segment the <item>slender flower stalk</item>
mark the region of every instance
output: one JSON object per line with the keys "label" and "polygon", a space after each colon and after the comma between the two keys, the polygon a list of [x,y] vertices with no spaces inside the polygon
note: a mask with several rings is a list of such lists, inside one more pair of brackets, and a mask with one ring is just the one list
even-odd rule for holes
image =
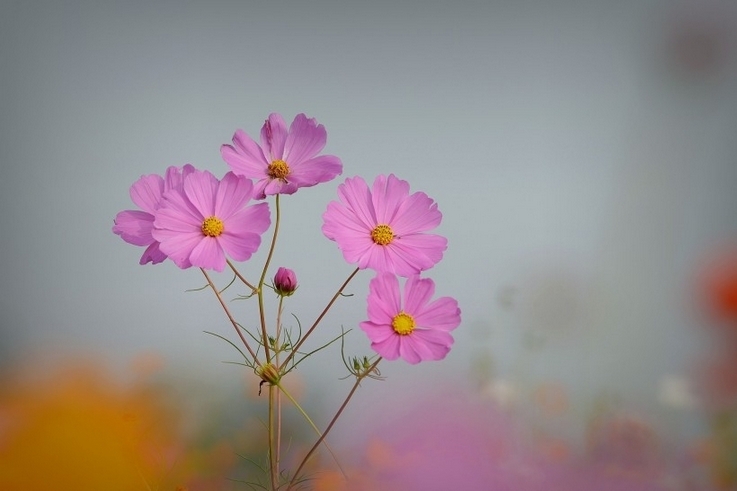
{"label": "slender flower stalk", "polygon": [[278,438],[275,438],[275,403],[274,398],[278,388],[273,385],[269,385],[268,392],[269,405],[268,416],[268,441],[270,465],[270,474],[272,489],[277,491],[278,487],[279,466],[278,449]]}
{"label": "slender flower stalk", "polygon": [[210,287],[215,294],[220,304],[244,345],[252,357],[254,366],[258,366],[259,364],[257,357],[255,353],[250,346],[234,318],[208,274],[203,268],[200,268]]}
{"label": "slender flower stalk", "polygon": [[230,269],[232,270],[236,277],[255,293],[257,291],[257,287],[254,286],[243,277],[241,273],[235,267],[230,260],[226,260],[226,262]]}
{"label": "slender flower stalk", "polygon": [[259,281],[257,291],[258,291],[259,313],[262,336],[267,363],[271,362],[270,350],[266,326],[265,315],[265,309],[263,299],[263,287],[269,266],[274,252],[279,230],[280,220],[280,204],[278,193],[275,198],[275,215],[274,230],[271,242],[267,256]]}
{"label": "slender flower stalk", "polygon": [[[323,435],[320,431],[317,426],[302,407],[290,393],[285,389],[283,385],[279,384],[278,387],[296,408],[316,433],[318,437],[322,437]],[[334,452],[325,440],[323,440],[323,444],[331,455],[345,478],[346,474]]]}
{"label": "slender flower stalk", "polygon": [[293,488],[300,473],[312,455],[323,441],[331,430],[347,405],[350,401],[358,388],[362,380],[372,374],[382,359],[380,356],[378,359],[365,370],[356,375],[356,380],[349,393],[337,411],[320,437],[310,449],[305,456],[298,467],[287,488],[287,491],[291,491]]}
{"label": "slender flower stalk", "polygon": [[297,352],[298,350],[304,342],[314,330],[340,295],[349,283],[359,271],[357,267],[348,277],[340,287],[314,322],[305,334],[293,348],[282,365],[287,365]]}

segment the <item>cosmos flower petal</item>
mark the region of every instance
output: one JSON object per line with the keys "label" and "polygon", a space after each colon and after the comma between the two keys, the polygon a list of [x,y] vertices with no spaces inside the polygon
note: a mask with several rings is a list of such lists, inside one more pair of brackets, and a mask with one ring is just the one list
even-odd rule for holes
{"label": "cosmos flower petal", "polygon": [[408,338],[405,336],[398,336],[399,340],[399,356],[406,361],[411,364],[418,364],[422,359],[420,353],[413,338]]}
{"label": "cosmos flower petal", "polygon": [[199,267],[205,269],[211,269],[220,272],[224,269],[226,262],[225,254],[219,240],[213,237],[202,237],[192,250],[189,258],[193,266]]}
{"label": "cosmos flower petal", "polygon": [[421,326],[430,325],[439,330],[446,331],[450,331],[458,327],[461,321],[460,312],[457,301],[450,297],[441,297],[430,303],[417,309],[412,311],[416,322]]}
{"label": "cosmos flower petal", "polygon": [[226,220],[238,210],[240,209],[252,198],[253,186],[252,180],[237,176],[233,172],[228,172],[218,184],[215,196],[213,215]]}
{"label": "cosmos flower petal", "polygon": [[225,221],[225,232],[233,234],[238,234],[246,232],[261,234],[268,230],[270,223],[270,216],[268,203],[260,203],[255,205],[244,208],[235,213]]}
{"label": "cosmos flower petal", "polygon": [[264,191],[265,195],[287,194],[288,195],[294,194],[297,190],[298,186],[296,182],[285,182],[281,180],[276,179],[266,180],[264,187]]}
{"label": "cosmos flower petal", "polygon": [[367,230],[371,231],[378,224],[373,206],[371,193],[367,184],[361,177],[348,178],[338,189],[338,194],[344,206],[352,212],[358,219],[362,223],[366,224]]}
{"label": "cosmos flower petal", "polygon": [[299,184],[299,187],[310,187],[320,183],[328,182],[342,173],[342,162],[338,157],[331,155],[323,155],[295,164],[291,164],[290,180]]}
{"label": "cosmos flower petal", "polygon": [[125,210],[117,214],[114,220],[113,232],[121,237],[124,241],[133,245],[142,246],[148,246],[154,240],[151,234],[153,226],[154,216],[149,213],[138,210]]}
{"label": "cosmos flower petal", "polygon": [[328,204],[327,211],[322,215],[323,221],[322,232],[327,237],[338,242],[338,247],[342,249],[343,241],[355,238],[361,238],[373,243],[370,237],[372,226],[367,224],[350,209],[340,203],[333,201]]}
{"label": "cosmos flower petal", "polygon": [[168,192],[160,208],[154,217],[154,229],[152,232],[154,239],[158,240],[159,229],[166,229],[181,232],[201,232],[201,228],[204,217],[195,209],[182,193],[178,192]]}
{"label": "cosmos flower petal", "polygon": [[200,230],[185,232],[176,231],[164,229],[155,229],[154,233],[160,243],[160,250],[164,253],[180,268],[184,269],[192,266],[190,259],[191,254],[193,250],[199,243],[203,237]]}
{"label": "cosmos flower petal", "polygon": [[131,187],[130,192],[131,200],[142,210],[151,214],[155,213],[164,192],[164,180],[160,175],[151,174],[140,177]]}
{"label": "cosmos flower petal", "polygon": [[375,179],[372,190],[372,200],[376,215],[377,224],[387,224],[391,223],[395,233],[397,232],[396,217],[398,212],[400,212],[402,203],[408,198],[410,186],[408,182],[397,178],[392,173],[387,177],[380,175]]}
{"label": "cosmos flower petal", "polygon": [[401,236],[423,232],[436,228],[440,223],[442,219],[442,215],[438,208],[436,203],[424,193],[418,192],[413,194],[401,203],[396,213],[396,219],[391,222],[394,230],[396,234]]}
{"label": "cosmos flower petal", "polygon": [[403,303],[405,311],[414,316],[424,305],[428,303],[434,294],[435,286],[433,281],[428,278],[423,279],[416,275],[412,275],[407,279],[406,286],[404,290],[404,294]]}
{"label": "cosmos flower petal", "polygon": [[377,301],[368,303],[368,315],[370,320],[376,322],[384,321],[390,324],[394,316],[402,310],[401,297],[398,279],[395,275],[387,273],[378,273],[371,281],[369,285],[370,295],[374,297]]}
{"label": "cosmos flower petal", "polygon": [[357,264],[359,268],[364,269],[369,266],[369,262],[371,259],[371,255],[374,251],[374,243],[365,237],[347,237],[341,240],[341,251],[346,262],[353,264]]}
{"label": "cosmos flower petal", "polygon": [[372,242],[365,256],[359,258],[357,266],[362,269],[370,268],[378,272],[391,272],[405,276],[419,272],[411,264],[404,266],[398,263],[397,259],[399,259],[391,248],[388,247],[378,246]]}
{"label": "cosmos flower petal", "polygon": [[269,163],[257,143],[252,140],[244,131],[239,129],[235,133],[233,137],[233,146],[225,144],[221,146],[221,156],[235,174],[243,176],[251,179],[262,179],[267,178],[267,167]]}
{"label": "cosmos flower petal", "polygon": [[[390,246],[398,269],[402,270],[401,276],[405,276],[427,270],[439,262],[443,258],[443,253],[447,248],[447,239],[441,236],[432,234],[417,234],[413,235],[408,235],[394,241]],[[413,272],[408,272],[409,268]]]}
{"label": "cosmos flower petal", "polygon": [[308,118],[303,114],[298,114],[294,119],[290,127],[284,150],[283,158],[291,166],[296,166],[302,162],[313,157],[324,148],[327,140],[327,134],[323,125],[319,125],[314,118]]}
{"label": "cosmos flower petal", "polygon": [[[114,221],[113,232],[119,235],[126,241],[135,245],[147,247],[140,260],[140,264],[152,263],[157,264],[165,260],[165,254],[161,249],[157,240],[154,236],[156,216],[166,200],[166,196],[173,190],[181,192],[183,177],[195,171],[193,165],[187,164],[182,167],[171,166],[167,168],[163,177],[154,174],[143,176],[131,186],[130,193],[133,200],[142,210],[127,210],[118,214]],[[183,206],[186,212],[196,215],[196,211],[188,203]],[[191,230],[190,225],[178,219],[177,223],[186,230]]]}
{"label": "cosmos flower petal", "polygon": [[139,262],[139,264],[143,265],[149,263],[158,264],[164,261],[168,257],[160,249],[160,244],[155,241],[150,244],[143,253]]}
{"label": "cosmos flower petal", "polygon": [[218,179],[208,171],[197,171],[187,176],[184,180],[183,187],[184,193],[189,201],[205,218],[214,215],[215,201],[215,197],[218,186]]}
{"label": "cosmos flower petal", "polygon": [[288,132],[286,124],[282,116],[277,113],[271,113],[261,129],[261,147],[268,164],[275,160],[279,160],[284,159],[284,150],[287,139]]}
{"label": "cosmos flower petal", "polygon": [[164,192],[174,189],[180,191],[182,190],[183,182],[184,178],[195,171],[195,167],[190,164],[186,164],[181,168],[174,166],[167,167],[164,177]]}
{"label": "cosmos flower petal", "polygon": [[371,342],[371,348],[378,354],[388,360],[396,360],[400,355],[400,340],[390,327],[376,325],[370,322],[362,322],[360,326],[367,334]]}
{"label": "cosmos flower petal", "polygon": [[403,358],[413,364],[412,359],[417,360],[413,363],[432,360],[435,361],[443,359],[449,352],[454,341],[452,337],[449,333],[443,331],[419,329],[415,329],[411,335],[402,337],[401,341],[400,354]]}
{"label": "cosmos flower petal", "polygon": [[253,195],[254,199],[265,199],[266,195],[265,191],[267,186],[274,181],[267,179],[261,179],[254,183]]}
{"label": "cosmos flower petal", "polygon": [[238,261],[245,261],[249,259],[255,251],[257,251],[261,243],[261,236],[254,233],[233,234],[225,232],[218,237],[218,241],[227,255],[232,258]]}

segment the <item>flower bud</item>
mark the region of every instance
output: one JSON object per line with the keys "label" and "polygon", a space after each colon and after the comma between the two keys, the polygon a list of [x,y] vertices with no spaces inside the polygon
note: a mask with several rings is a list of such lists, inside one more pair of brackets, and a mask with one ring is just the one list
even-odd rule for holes
{"label": "flower bud", "polygon": [[297,283],[296,274],[291,270],[280,266],[273,280],[274,288],[278,295],[283,297],[292,295],[297,288]]}
{"label": "flower bud", "polygon": [[267,383],[270,385],[276,385],[279,381],[281,377],[277,369],[274,364],[271,363],[260,366],[257,370],[257,373],[262,380],[262,383]]}

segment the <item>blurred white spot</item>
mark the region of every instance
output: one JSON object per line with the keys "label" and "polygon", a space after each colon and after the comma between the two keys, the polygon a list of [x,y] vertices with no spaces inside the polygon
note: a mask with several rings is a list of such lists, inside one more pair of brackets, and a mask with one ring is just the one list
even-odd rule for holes
{"label": "blurred white spot", "polygon": [[692,409],[697,406],[697,402],[691,391],[688,382],[685,378],[676,376],[666,376],[661,380],[657,398],[659,402],[665,406],[681,409]]}
{"label": "blurred white spot", "polygon": [[518,390],[512,382],[502,379],[495,379],[486,384],[481,390],[481,395],[486,398],[489,398],[496,402],[500,407],[508,407],[514,404],[518,398]]}

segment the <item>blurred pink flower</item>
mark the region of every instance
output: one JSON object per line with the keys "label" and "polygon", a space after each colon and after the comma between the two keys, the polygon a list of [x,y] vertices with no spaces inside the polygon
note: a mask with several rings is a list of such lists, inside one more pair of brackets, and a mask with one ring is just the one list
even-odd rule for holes
{"label": "blurred pink flower", "polygon": [[253,194],[253,182],[229,172],[219,182],[209,171],[195,171],[184,178],[182,189],[166,193],[154,221],[153,238],[160,242],[160,249],[181,268],[193,266],[220,271],[224,269],[227,255],[238,261],[246,261],[258,248],[261,241],[260,235],[268,229],[270,222],[268,203],[246,206]]}
{"label": "blurred pink flower", "polygon": [[323,216],[324,223],[322,229],[325,236],[337,243],[346,261],[362,269],[369,268],[381,272],[389,272],[405,277],[427,270],[440,261],[447,246],[447,240],[442,236],[424,233],[440,225],[442,217],[436,203],[423,192],[409,193],[409,184],[391,174],[387,177],[383,175],[377,177],[371,190],[361,177],[348,178],[338,189],[340,200],[331,202]]}
{"label": "blurred pink flower", "polygon": [[421,361],[442,359],[447,355],[454,340],[449,332],[460,325],[460,310],[456,300],[450,297],[443,297],[430,301],[436,287],[430,278],[420,279],[418,275],[411,276],[406,282],[403,295],[401,295],[397,276],[387,273],[379,273],[370,283],[370,292],[368,298],[368,311],[369,321],[362,322],[360,326],[367,334],[375,351],[388,360],[394,360],[400,357],[414,365]]}
{"label": "blurred pink flower", "polygon": [[274,277],[273,282],[274,287],[277,293],[282,296],[289,296],[293,294],[297,287],[297,280],[296,275],[293,270],[283,267],[279,267]]}
{"label": "blurred pink flower", "polygon": [[[423,395],[422,391],[413,391],[400,401],[394,398],[385,402],[386,408],[379,405],[376,418],[365,421],[371,426],[367,442],[354,443],[361,451],[347,465],[348,480],[343,480],[335,473],[318,474],[315,491],[419,491],[455,489],[469,491],[665,491],[692,489],[707,490],[705,486],[677,487],[678,469],[667,471],[656,455],[644,465],[623,466],[609,455],[572,455],[567,452],[565,456],[542,454],[533,447],[529,429],[520,415],[508,412],[457,387],[450,387],[439,380],[435,396]],[[634,446],[627,443],[626,448],[634,450],[639,458],[642,440],[637,436]],[[630,439],[629,428],[623,436],[619,427],[616,438]],[[637,435],[644,429],[636,425],[633,432]],[[617,452],[625,449],[618,440]],[[344,452],[347,461],[350,452]]]}
{"label": "blurred pink flower", "polygon": [[172,165],[167,169],[164,177],[156,174],[144,175],[130,187],[130,194],[132,201],[142,210],[126,210],[118,213],[114,220],[113,232],[130,244],[147,247],[140,259],[139,264],[143,265],[149,262],[156,264],[163,262],[167,256],[160,249],[158,241],[153,238],[152,234],[155,212],[159,208],[163,195],[171,189],[181,190],[183,176],[187,175],[194,171],[194,166],[187,164],[181,169]]}
{"label": "blurred pink flower", "polygon": [[297,114],[288,131],[285,122],[281,115],[272,112],[261,129],[261,146],[239,128],[233,136],[233,145],[221,145],[221,156],[235,174],[256,180],[254,195],[256,199],[264,199],[267,195],[284,194],[293,194],[301,187],[308,187],[332,180],[342,172],[342,163],[338,157],[330,155],[317,155],[326,144],[327,134],[323,125],[317,125],[315,118],[308,118],[303,114]]}

